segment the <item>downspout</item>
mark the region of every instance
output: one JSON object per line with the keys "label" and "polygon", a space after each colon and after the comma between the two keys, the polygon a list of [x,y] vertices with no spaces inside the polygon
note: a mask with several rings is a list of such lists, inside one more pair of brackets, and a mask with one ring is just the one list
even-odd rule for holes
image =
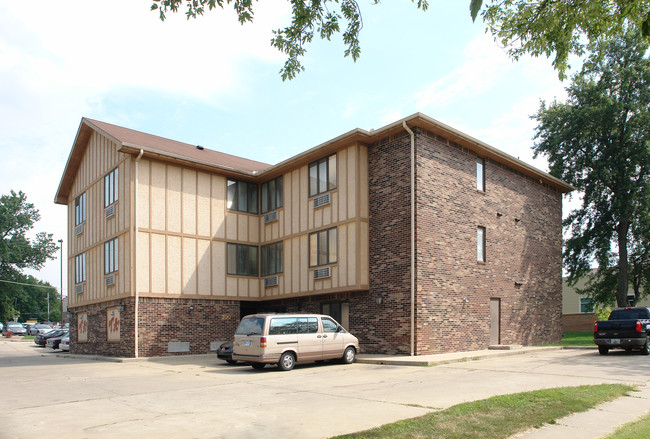
{"label": "downspout", "polygon": [[407,131],[410,136],[410,196],[411,200],[410,213],[410,224],[411,228],[410,239],[410,297],[411,303],[410,324],[411,328],[410,347],[410,355],[415,356],[414,346],[415,344],[415,319],[414,315],[415,309],[415,186],[415,147],[414,133],[403,120],[403,128]]}
{"label": "downspout", "polygon": [[[133,205],[134,211],[134,218],[133,235],[134,237],[133,244],[135,248],[133,255],[132,267],[136,268],[137,248],[137,235],[138,215],[137,196],[139,185],[138,161],[142,158],[144,152],[142,148],[135,160],[135,178],[134,201]],[[132,286],[135,291],[134,323],[134,357],[139,358],[139,293],[135,276],[132,279]]]}

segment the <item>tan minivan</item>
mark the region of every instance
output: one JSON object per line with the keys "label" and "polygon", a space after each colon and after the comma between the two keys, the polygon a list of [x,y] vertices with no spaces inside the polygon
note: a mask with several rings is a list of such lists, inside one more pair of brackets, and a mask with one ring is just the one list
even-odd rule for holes
{"label": "tan minivan", "polygon": [[280,369],[288,371],[292,369],[296,363],[303,362],[336,359],[341,359],[345,364],[353,363],[359,348],[358,339],[349,333],[330,316],[315,314],[257,314],[244,317],[240,323],[234,335],[232,360],[243,361],[251,364],[253,368],[260,369],[267,364],[277,364]]}

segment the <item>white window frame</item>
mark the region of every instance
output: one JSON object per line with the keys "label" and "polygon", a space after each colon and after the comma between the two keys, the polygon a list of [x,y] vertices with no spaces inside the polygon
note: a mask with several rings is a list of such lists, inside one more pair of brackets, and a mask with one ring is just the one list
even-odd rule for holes
{"label": "white window frame", "polygon": [[115,168],[109,173],[104,177],[104,194],[105,208],[113,204],[118,201],[119,187],[119,175],[118,168]]}
{"label": "white window frame", "polygon": [[119,238],[114,239],[104,243],[104,250],[105,274],[110,274],[118,271],[119,267]]}
{"label": "white window frame", "polygon": [[84,192],[75,199],[75,226],[79,225],[86,221],[86,193]]}
{"label": "white window frame", "polygon": [[86,280],[86,256],[85,252],[75,256],[75,284],[83,284]]}
{"label": "white window frame", "polygon": [[482,263],[486,262],[486,228],[482,226],[477,226],[477,261]]}

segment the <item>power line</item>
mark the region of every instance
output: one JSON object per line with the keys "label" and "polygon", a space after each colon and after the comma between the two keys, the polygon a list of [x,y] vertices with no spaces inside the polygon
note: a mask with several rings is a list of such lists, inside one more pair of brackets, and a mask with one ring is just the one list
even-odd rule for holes
{"label": "power line", "polygon": [[57,290],[57,288],[52,286],[25,283],[17,282],[5,280],[0,279],[0,282],[2,282],[14,284],[27,286],[44,288]]}

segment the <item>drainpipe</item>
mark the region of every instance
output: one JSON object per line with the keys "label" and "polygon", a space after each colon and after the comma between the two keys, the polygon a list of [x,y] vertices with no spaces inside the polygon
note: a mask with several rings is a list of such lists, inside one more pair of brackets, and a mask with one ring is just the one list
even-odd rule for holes
{"label": "drainpipe", "polygon": [[410,238],[410,245],[411,249],[410,254],[410,296],[411,304],[410,323],[411,327],[410,348],[410,355],[415,356],[414,348],[415,340],[415,320],[414,316],[415,308],[415,186],[415,158],[414,133],[408,126],[404,120],[403,122],[403,128],[407,131],[410,136],[410,178],[411,218],[410,223],[411,229]]}
{"label": "drainpipe", "polygon": [[[135,160],[135,181],[134,200],[133,207],[134,211],[133,240],[133,245],[136,251],[133,251],[132,269],[136,268],[137,246],[137,225],[138,216],[137,195],[139,184],[138,162],[142,157],[144,152],[142,148]],[[134,340],[135,348],[134,357],[139,358],[139,294],[135,277],[132,275],[132,286],[135,291],[134,322]]]}

